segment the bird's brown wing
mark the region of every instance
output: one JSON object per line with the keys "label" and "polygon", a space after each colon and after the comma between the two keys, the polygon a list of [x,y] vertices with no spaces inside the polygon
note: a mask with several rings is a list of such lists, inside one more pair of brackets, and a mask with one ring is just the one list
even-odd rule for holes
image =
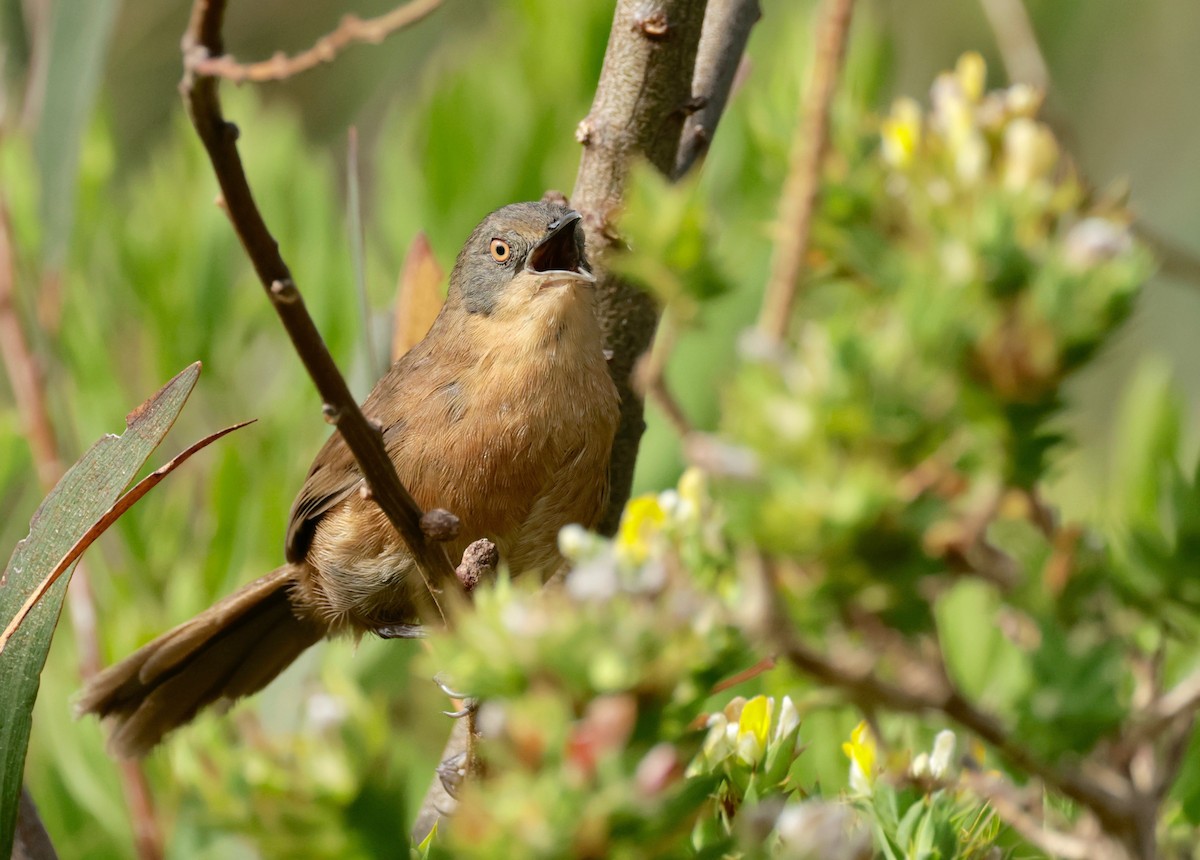
{"label": "bird's brown wing", "polygon": [[327,441],[315,459],[303,486],[292,507],[287,528],[285,550],[288,561],[298,563],[306,557],[315,526],[320,517],[344,501],[360,485],[362,478],[358,465],[340,432],[335,432]]}
{"label": "bird's brown wing", "polygon": [[[322,516],[338,506],[353,492],[357,492],[363,480],[358,464],[340,432],[335,431],[315,458],[303,486],[292,507],[286,534],[285,552],[288,560],[296,564],[305,558],[317,522]],[[384,442],[393,461],[401,469],[396,448],[406,426],[405,413],[424,408],[428,401],[428,390],[439,385],[442,374],[426,339],[399,359],[378,382],[362,406],[363,413],[383,426]]]}

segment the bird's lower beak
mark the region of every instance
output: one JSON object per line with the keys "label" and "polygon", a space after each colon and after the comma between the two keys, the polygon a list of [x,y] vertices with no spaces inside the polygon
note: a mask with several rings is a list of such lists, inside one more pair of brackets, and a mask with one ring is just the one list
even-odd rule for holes
{"label": "bird's lower beak", "polygon": [[577,234],[581,227],[581,214],[575,211],[570,211],[548,227],[548,232],[531,251],[527,259],[526,268],[532,273],[546,278],[547,283],[580,282],[586,284],[594,284],[596,280],[583,253],[583,243]]}

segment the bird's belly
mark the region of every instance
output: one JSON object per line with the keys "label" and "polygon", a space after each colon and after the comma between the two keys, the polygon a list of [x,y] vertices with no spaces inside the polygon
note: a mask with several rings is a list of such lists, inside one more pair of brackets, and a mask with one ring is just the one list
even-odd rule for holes
{"label": "bird's belly", "polygon": [[411,556],[391,525],[374,503],[359,503],[355,500],[347,502],[324,517],[318,525],[299,585],[307,605],[334,630],[376,628],[387,625],[415,622],[417,617],[414,589],[423,586]]}

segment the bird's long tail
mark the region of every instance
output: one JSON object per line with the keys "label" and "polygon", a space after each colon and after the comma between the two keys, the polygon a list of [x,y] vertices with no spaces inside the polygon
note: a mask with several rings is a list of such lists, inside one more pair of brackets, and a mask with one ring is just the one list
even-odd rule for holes
{"label": "bird's long tail", "polygon": [[188,621],[166,633],[90,680],[76,708],[80,714],[93,713],[114,721],[108,747],[119,757],[139,757],[148,752],[171,730],[191,720],[200,709],[219,700],[233,700],[260,690],[324,634],[326,628],[294,613],[287,594],[297,571],[286,565],[253,582]]}

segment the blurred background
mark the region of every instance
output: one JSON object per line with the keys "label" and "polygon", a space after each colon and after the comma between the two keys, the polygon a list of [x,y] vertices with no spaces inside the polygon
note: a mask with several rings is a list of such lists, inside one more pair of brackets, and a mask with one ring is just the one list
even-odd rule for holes
{"label": "blurred background", "polygon": [[[135,857],[134,824],[98,724],[70,717],[82,659],[109,663],[280,561],[288,508],[327,429],[319,404],[214,198],[217,185],[178,101],[179,43],[190,10],[184,0],[0,0],[0,190],[14,236],[14,310],[38,365],[57,450],[69,464],[103,433],[121,432],[124,414],[191,361],[205,363],[201,382],[155,463],[218,427],[254,416],[259,422],[199,455],[117,525],[85,558],[99,645],[63,621],[44,676],[27,768],[29,784],[62,857]],[[573,129],[589,108],[611,21],[613,0],[448,0],[430,18],[379,46],[353,46],[335,61],[286,82],[223,88],[227,112],[242,128],[242,151],[259,203],[335,356],[360,396],[369,390],[380,362],[368,356],[354,270],[347,189],[347,130],[358,128],[367,314],[376,345],[385,344],[397,277],[414,236],[424,230],[444,268],[478,218],[498,205],[572,187],[578,155]],[[1043,72],[1022,33],[1019,0],[860,0],[843,97],[882,108],[900,93],[924,100],[933,77],[970,49],[988,59],[991,85],[1044,73],[1049,120],[1099,191],[1126,188],[1145,228],[1174,249],[1114,347],[1075,384],[1063,421],[1078,443],[1054,494],[1066,512],[1091,510],[1116,458],[1108,429],[1135,374],[1170,374],[1186,399],[1193,451],[1200,400],[1200,270],[1187,256],[1200,254],[1200,126],[1193,81],[1200,80],[1200,5],[1190,0],[1027,0],[1025,8],[1044,62]],[[409,643],[366,641],[317,647],[268,690],[224,717],[205,716],[144,763],[166,852],[173,857],[368,857],[400,853],[448,729],[441,698]],[[770,230],[787,153],[769,141],[787,138],[809,53],[811,2],[762,0],[764,18],[751,39],[745,71],[704,168],[729,290],[705,309],[676,349],[669,382],[696,423],[711,426],[739,331],[754,318],[769,263]],[[244,61],[305,49],[350,11],[366,17],[392,8],[385,0],[310,2],[231,3],[225,31],[228,51]],[[0,378],[0,551],[7,557],[44,493],[7,374]],[[636,481],[638,491],[671,486],[681,470],[676,439],[652,409]]]}

